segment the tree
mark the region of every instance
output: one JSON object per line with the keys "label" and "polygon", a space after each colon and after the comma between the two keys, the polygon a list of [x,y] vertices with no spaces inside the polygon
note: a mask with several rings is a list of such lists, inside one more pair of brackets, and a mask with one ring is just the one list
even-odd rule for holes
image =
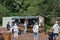
{"label": "tree", "polygon": [[[48,21],[51,21],[49,20],[54,18],[60,17],[60,0],[0,0],[0,12],[1,16],[0,17],[7,16],[42,16],[46,18],[47,18]],[[50,18],[51,19],[49,19],[49,18]]]}
{"label": "tree", "polygon": [[0,5],[0,17],[9,16],[10,14],[8,13],[10,13],[5,7]]}

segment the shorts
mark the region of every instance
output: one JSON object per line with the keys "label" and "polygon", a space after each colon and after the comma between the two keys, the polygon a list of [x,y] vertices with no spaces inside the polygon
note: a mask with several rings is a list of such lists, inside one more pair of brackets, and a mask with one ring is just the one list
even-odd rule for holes
{"label": "shorts", "polygon": [[53,37],[58,37],[58,33],[53,33]]}
{"label": "shorts", "polygon": [[38,38],[38,33],[34,33],[34,38]]}

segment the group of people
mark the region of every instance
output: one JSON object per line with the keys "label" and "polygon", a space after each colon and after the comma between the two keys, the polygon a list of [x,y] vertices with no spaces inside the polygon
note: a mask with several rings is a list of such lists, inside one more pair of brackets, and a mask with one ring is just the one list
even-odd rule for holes
{"label": "group of people", "polygon": [[[18,38],[18,33],[20,32],[18,26],[16,22],[14,23],[13,27],[10,26],[10,22],[8,22],[6,26],[8,27],[6,27],[7,31],[8,32],[12,32],[13,29],[14,37],[14,38]],[[27,22],[24,22],[24,33],[27,33]]]}
{"label": "group of people", "polygon": [[[53,40],[55,40],[56,37],[56,40],[58,40],[58,36],[60,28],[58,24],[58,21],[55,21],[55,23],[52,28],[53,36]],[[38,40],[39,27],[38,23],[36,21],[33,26],[34,39],[34,40]],[[14,38],[17,37],[18,37],[18,32],[19,32],[17,24],[15,23],[13,27],[12,27],[14,34]],[[24,26],[24,33],[28,32],[27,31],[27,23],[25,21]],[[7,25],[7,30],[9,31],[11,27],[10,26],[9,21]]]}
{"label": "group of people", "polygon": [[[19,32],[17,24],[15,23],[13,27],[12,27],[14,35],[14,39],[16,37],[18,37],[18,32]],[[36,21],[33,27],[34,37],[38,37],[38,25]],[[27,33],[27,24],[28,26],[27,22],[24,22],[24,33]],[[9,21],[7,24],[7,31],[9,32],[11,30],[10,23]]]}
{"label": "group of people", "polygon": [[[60,28],[58,22],[59,21],[55,21],[55,23],[52,28],[52,30],[53,36],[52,34],[53,38],[52,40],[58,40],[59,38],[59,34]],[[34,40],[38,40],[38,39],[39,27],[36,21],[33,27],[34,36]]]}
{"label": "group of people", "polygon": [[15,23],[13,27],[10,26],[10,22],[8,22],[7,25],[7,32],[12,32],[12,30],[13,28],[14,38],[17,37],[18,39],[18,32],[19,32],[17,24]]}

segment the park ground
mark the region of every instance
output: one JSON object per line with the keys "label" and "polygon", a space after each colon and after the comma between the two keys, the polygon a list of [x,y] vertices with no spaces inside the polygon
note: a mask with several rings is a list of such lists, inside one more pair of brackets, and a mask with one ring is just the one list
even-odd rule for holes
{"label": "park ground", "polygon": [[[12,33],[11,37],[11,40],[33,40],[34,38],[34,34],[32,33],[25,33],[27,34],[22,33],[22,34],[17,37],[19,38],[14,38]],[[40,33],[39,32],[38,40],[48,40],[48,34]],[[5,31],[5,27],[4,29],[0,28],[0,31]],[[59,38],[60,40],[60,36],[59,34]]]}

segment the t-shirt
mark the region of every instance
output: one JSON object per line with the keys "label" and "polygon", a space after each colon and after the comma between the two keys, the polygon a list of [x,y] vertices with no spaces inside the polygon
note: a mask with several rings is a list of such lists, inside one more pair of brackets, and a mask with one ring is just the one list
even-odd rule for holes
{"label": "t-shirt", "polygon": [[34,25],[33,27],[33,31],[34,33],[38,33],[38,25]]}
{"label": "t-shirt", "polygon": [[18,32],[18,26],[13,26],[13,30],[17,32]]}
{"label": "t-shirt", "polygon": [[53,27],[53,33],[59,33],[59,25],[58,24],[54,24]]}
{"label": "t-shirt", "polygon": [[27,25],[28,24],[24,23],[24,27],[27,27]]}

